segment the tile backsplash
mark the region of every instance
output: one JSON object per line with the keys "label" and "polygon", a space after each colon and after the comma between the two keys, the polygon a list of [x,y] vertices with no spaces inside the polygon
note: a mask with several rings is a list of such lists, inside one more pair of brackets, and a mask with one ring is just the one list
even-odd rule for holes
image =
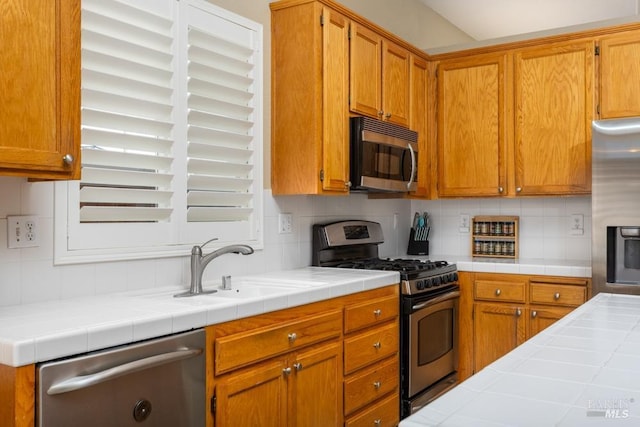
{"label": "tile backsplash", "polygon": [[[590,197],[518,199],[470,199],[423,201],[396,199],[369,199],[364,194],[353,194],[347,197],[293,196],[272,196],[270,190],[264,190],[264,248],[249,257],[230,255],[212,263],[205,272],[205,280],[217,280],[222,274],[241,275],[308,266],[311,261],[311,227],[315,223],[354,218],[381,222],[386,243],[380,246],[380,255],[385,257],[402,256],[406,251],[412,212],[428,210],[434,219],[430,245],[432,254],[454,256],[468,256],[470,252],[470,234],[458,231],[459,215],[520,215],[520,257],[526,258],[590,260],[591,202]],[[53,184],[49,182],[30,182],[22,178],[0,177],[0,306],[14,305],[130,290],[169,286],[189,286],[189,256],[146,260],[53,266]],[[7,215],[28,215],[38,215],[40,224],[40,248],[7,249]],[[278,213],[291,213],[293,217],[293,234],[278,234]],[[569,222],[572,214],[584,214],[584,236],[569,235]]]}
{"label": "tile backsplash", "polygon": [[[547,198],[479,199],[466,199],[423,201],[412,201],[412,211],[428,211],[433,219],[433,227],[430,239],[431,253],[448,255],[471,256],[471,238],[468,232],[463,233],[459,231],[459,216],[465,213],[471,217],[478,215],[500,215],[519,216],[520,227],[519,231],[520,241],[519,253],[520,259],[540,259],[589,261],[591,257],[591,197],[549,197]],[[572,214],[582,215],[584,220],[584,234],[574,235],[570,233]]]}

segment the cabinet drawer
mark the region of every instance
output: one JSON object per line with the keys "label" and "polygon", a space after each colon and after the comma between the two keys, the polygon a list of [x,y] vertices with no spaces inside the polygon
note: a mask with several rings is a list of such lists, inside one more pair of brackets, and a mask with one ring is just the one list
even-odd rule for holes
{"label": "cabinet drawer", "polygon": [[500,301],[525,303],[525,295],[526,283],[517,281],[512,282],[489,280],[475,280],[474,295],[476,300]]}
{"label": "cabinet drawer", "polygon": [[345,423],[345,427],[369,427],[373,426],[380,427],[394,427],[398,425],[399,421],[399,397],[398,393],[392,393],[389,397],[385,398],[363,411],[349,418]]}
{"label": "cabinet drawer", "polygon": [[347,415],[359,409],[381,397],[393,391],[397,392],[399,381],[399,362],[397,357],[392,357],[391,359],[364,371],[353,375],[346,379],[344,383],[344,391],[345,405],[344,410]]}
{"label": "cabinet drawer", "polygon": [[344,373],[348,374],[368,365],[374,362],[396,354],[398,350],[399,332],[397,321],[365,332],[344,339]]}
{"label": "cabinet drawer", "polygon": [[252,330],[245,332],[216,338],[214,346],[215,356],[215,374],[217,375],[276,355],[331,338],[340,336],[342,331],[342,314],[340,310],[305,317],[301,319],[271,326]]}
{"label": "cabinet drawer", "polygon": [[570,306],[575,307],[580,305],[586,301],[586,287],[554,284],[530,283],[530,303],[547,304],[563,306]]}
{"label": "cabinet drawer", "polygon": [[346,307],[345,312],[345,334],[353,331],[378,324],[392,319],[398,316],[399,306],[398,297],[394,295],[388,297]]}

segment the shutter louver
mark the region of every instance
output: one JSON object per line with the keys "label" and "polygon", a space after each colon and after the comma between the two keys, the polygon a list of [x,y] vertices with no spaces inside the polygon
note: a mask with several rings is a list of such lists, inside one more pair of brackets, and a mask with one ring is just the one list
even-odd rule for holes
{"label": "shutter louver", "polygon": [[82,176],[80,187],[80,222],[152,222],[168,220],[172,212],[172,151],[174,122],[173,115],[174,60],[172,52],[173,36],[172,21],[149,12],[115,1],[83,0],[82,27]]}
{"label": "shutter louver", "polygon": [[188,222],[211,221],[247,221],[253,212],[254,171],[254,107],[253,78],[255,53],[252,49],[207,33],[191,26],[188,33],[188,118],[188,145],[187,218]]}

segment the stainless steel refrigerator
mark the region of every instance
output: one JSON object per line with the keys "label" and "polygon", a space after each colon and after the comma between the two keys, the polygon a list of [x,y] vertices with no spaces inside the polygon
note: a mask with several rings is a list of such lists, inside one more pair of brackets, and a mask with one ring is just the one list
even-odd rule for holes
{"label": "stainless steel refrigerator", "polygon": [[632,118],[593,121],[593,142],[592,163],[593,167],[592,198],[592,257],[593,295],[602,292],[633,294],[640,294],[640,117]]}

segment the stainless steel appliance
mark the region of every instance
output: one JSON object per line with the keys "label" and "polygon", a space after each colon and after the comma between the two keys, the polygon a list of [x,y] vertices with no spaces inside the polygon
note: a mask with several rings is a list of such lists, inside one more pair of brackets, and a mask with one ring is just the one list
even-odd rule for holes
{"label": "stainless steel appliance", "polygon": [[593,122],[593,148],[592,163],[593,167],[592,200],[592,290],[594,295],[601,292],[640,294],[640,118],[628,118],[597,121]]}
{"label": "stainless steel appliance", "polygon": [[157,427],[192,427],[205,425],[206,405],[205,378],[205,334],[203,329],[164,338],[92,353],[68,359],[44,363],[37,367],[37,425],[43,427],[74,426],[113,427],[140,426]]}
{"label": "stainless steel appliance", "polygon": [[417,162],[418,156],[417,133],[406,128],[390,123],[366,117],[355,117],[350,119],[351,142],[350,147],[350,173],[351,191],[362,191],[371,190],[393,192],[404,192],[415,191],[417,187]]}
{"label": "stainless steel appliance", "polygon": [[384,241],[380,224],[367,221],[353,220],[313,225],[313,266],[399,271],[401,281],[400,318],[400,410],[402,419],[416,411],[458,383],[457,373],[458,351],[458,312],[459,294],[458,275],[456,265],[441,261],[410,259],[381,259],[378,255],[378,245]]}

